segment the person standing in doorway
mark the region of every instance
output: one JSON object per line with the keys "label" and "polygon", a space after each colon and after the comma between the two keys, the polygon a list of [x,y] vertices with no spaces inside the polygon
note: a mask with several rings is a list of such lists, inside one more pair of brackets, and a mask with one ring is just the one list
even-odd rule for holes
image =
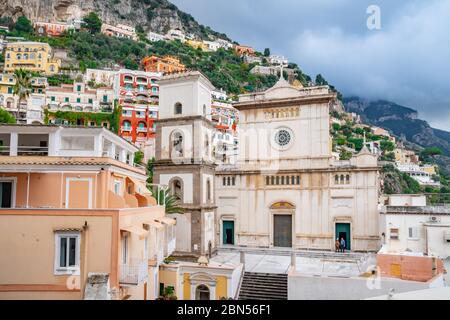
{"label": "person standing in doorway", "polygon": [[338,237],[335,242],[335,252],[340,252],[340,242]]}
{"label": "person standing in doorway", "polygon": [[344,254],[346,247],[346,242],[342,236],[340,243],[341,248],[341,252],[343,252]]}

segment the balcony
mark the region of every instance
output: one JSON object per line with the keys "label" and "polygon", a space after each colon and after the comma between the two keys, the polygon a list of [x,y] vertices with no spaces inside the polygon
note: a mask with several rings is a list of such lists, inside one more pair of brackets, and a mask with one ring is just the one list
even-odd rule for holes
{"label": "balcony", "polygon": [[17,155],[20,156],[47,156],[48,154],[48,147],[32,146],[18,146],[17,151]]}
{"label": "balcony", "polygon": [[138,133],[147,133],[148,129],[145,127],[138,127],[137,130]]}
{"label": "balcony", "polygon": [[132,130],[133,129],[129,126],[122,126],[121,128],[122,132],[131,132]]}
{"label": "balcony", "polygon": [[148,261],[141,261],[136,263],[121,265],[120,266],[119,283],[123,285],[138,285],[144,282],[148,279]]}

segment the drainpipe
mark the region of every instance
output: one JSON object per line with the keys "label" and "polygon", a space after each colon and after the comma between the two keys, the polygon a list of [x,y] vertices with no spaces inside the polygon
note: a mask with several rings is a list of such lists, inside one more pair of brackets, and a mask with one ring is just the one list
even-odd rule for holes
{"label": "drainpipe", "polygon": [[30,171],[28,171],[27,184],[27,194],[26,207],[28,210],[29,206],[29,201],[30,185]]}

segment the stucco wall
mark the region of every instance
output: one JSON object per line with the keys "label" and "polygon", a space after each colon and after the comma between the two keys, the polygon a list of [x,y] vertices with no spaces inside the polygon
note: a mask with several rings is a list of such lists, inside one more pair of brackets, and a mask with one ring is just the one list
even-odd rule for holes
{"label": "stucco wall", "polygon": [[321,277],[315,277],[295,275],[288,278],[288,300],[326,300],[330,299],[343,300],[359,300],[389,294],[390,288],[394,289],[396,293],[419,290],[430,288],[430,284],[418,282],[406,281],[391,279],[382,279],[376,285],[380,287],[375,287],[371,282],[364,278],[343,278]]}

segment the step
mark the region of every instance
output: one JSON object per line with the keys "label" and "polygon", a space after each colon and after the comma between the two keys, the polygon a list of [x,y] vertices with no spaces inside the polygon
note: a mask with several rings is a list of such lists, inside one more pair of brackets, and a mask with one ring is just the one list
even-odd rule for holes
{"label": "step", "polygon": [[257,287],[266,288],[264,287],[271,288],[287,288],[289,284],[285,283],[261,283],[243,282],[241,286],[243,288],[249,287],[253,288]]}
{"label": "step", "polygon": [[256,296],[252,295],[242,295],[244,296],[239,296],[239,300],[287,300],[287,295],[285,296],[264,296],[260,295]]}

